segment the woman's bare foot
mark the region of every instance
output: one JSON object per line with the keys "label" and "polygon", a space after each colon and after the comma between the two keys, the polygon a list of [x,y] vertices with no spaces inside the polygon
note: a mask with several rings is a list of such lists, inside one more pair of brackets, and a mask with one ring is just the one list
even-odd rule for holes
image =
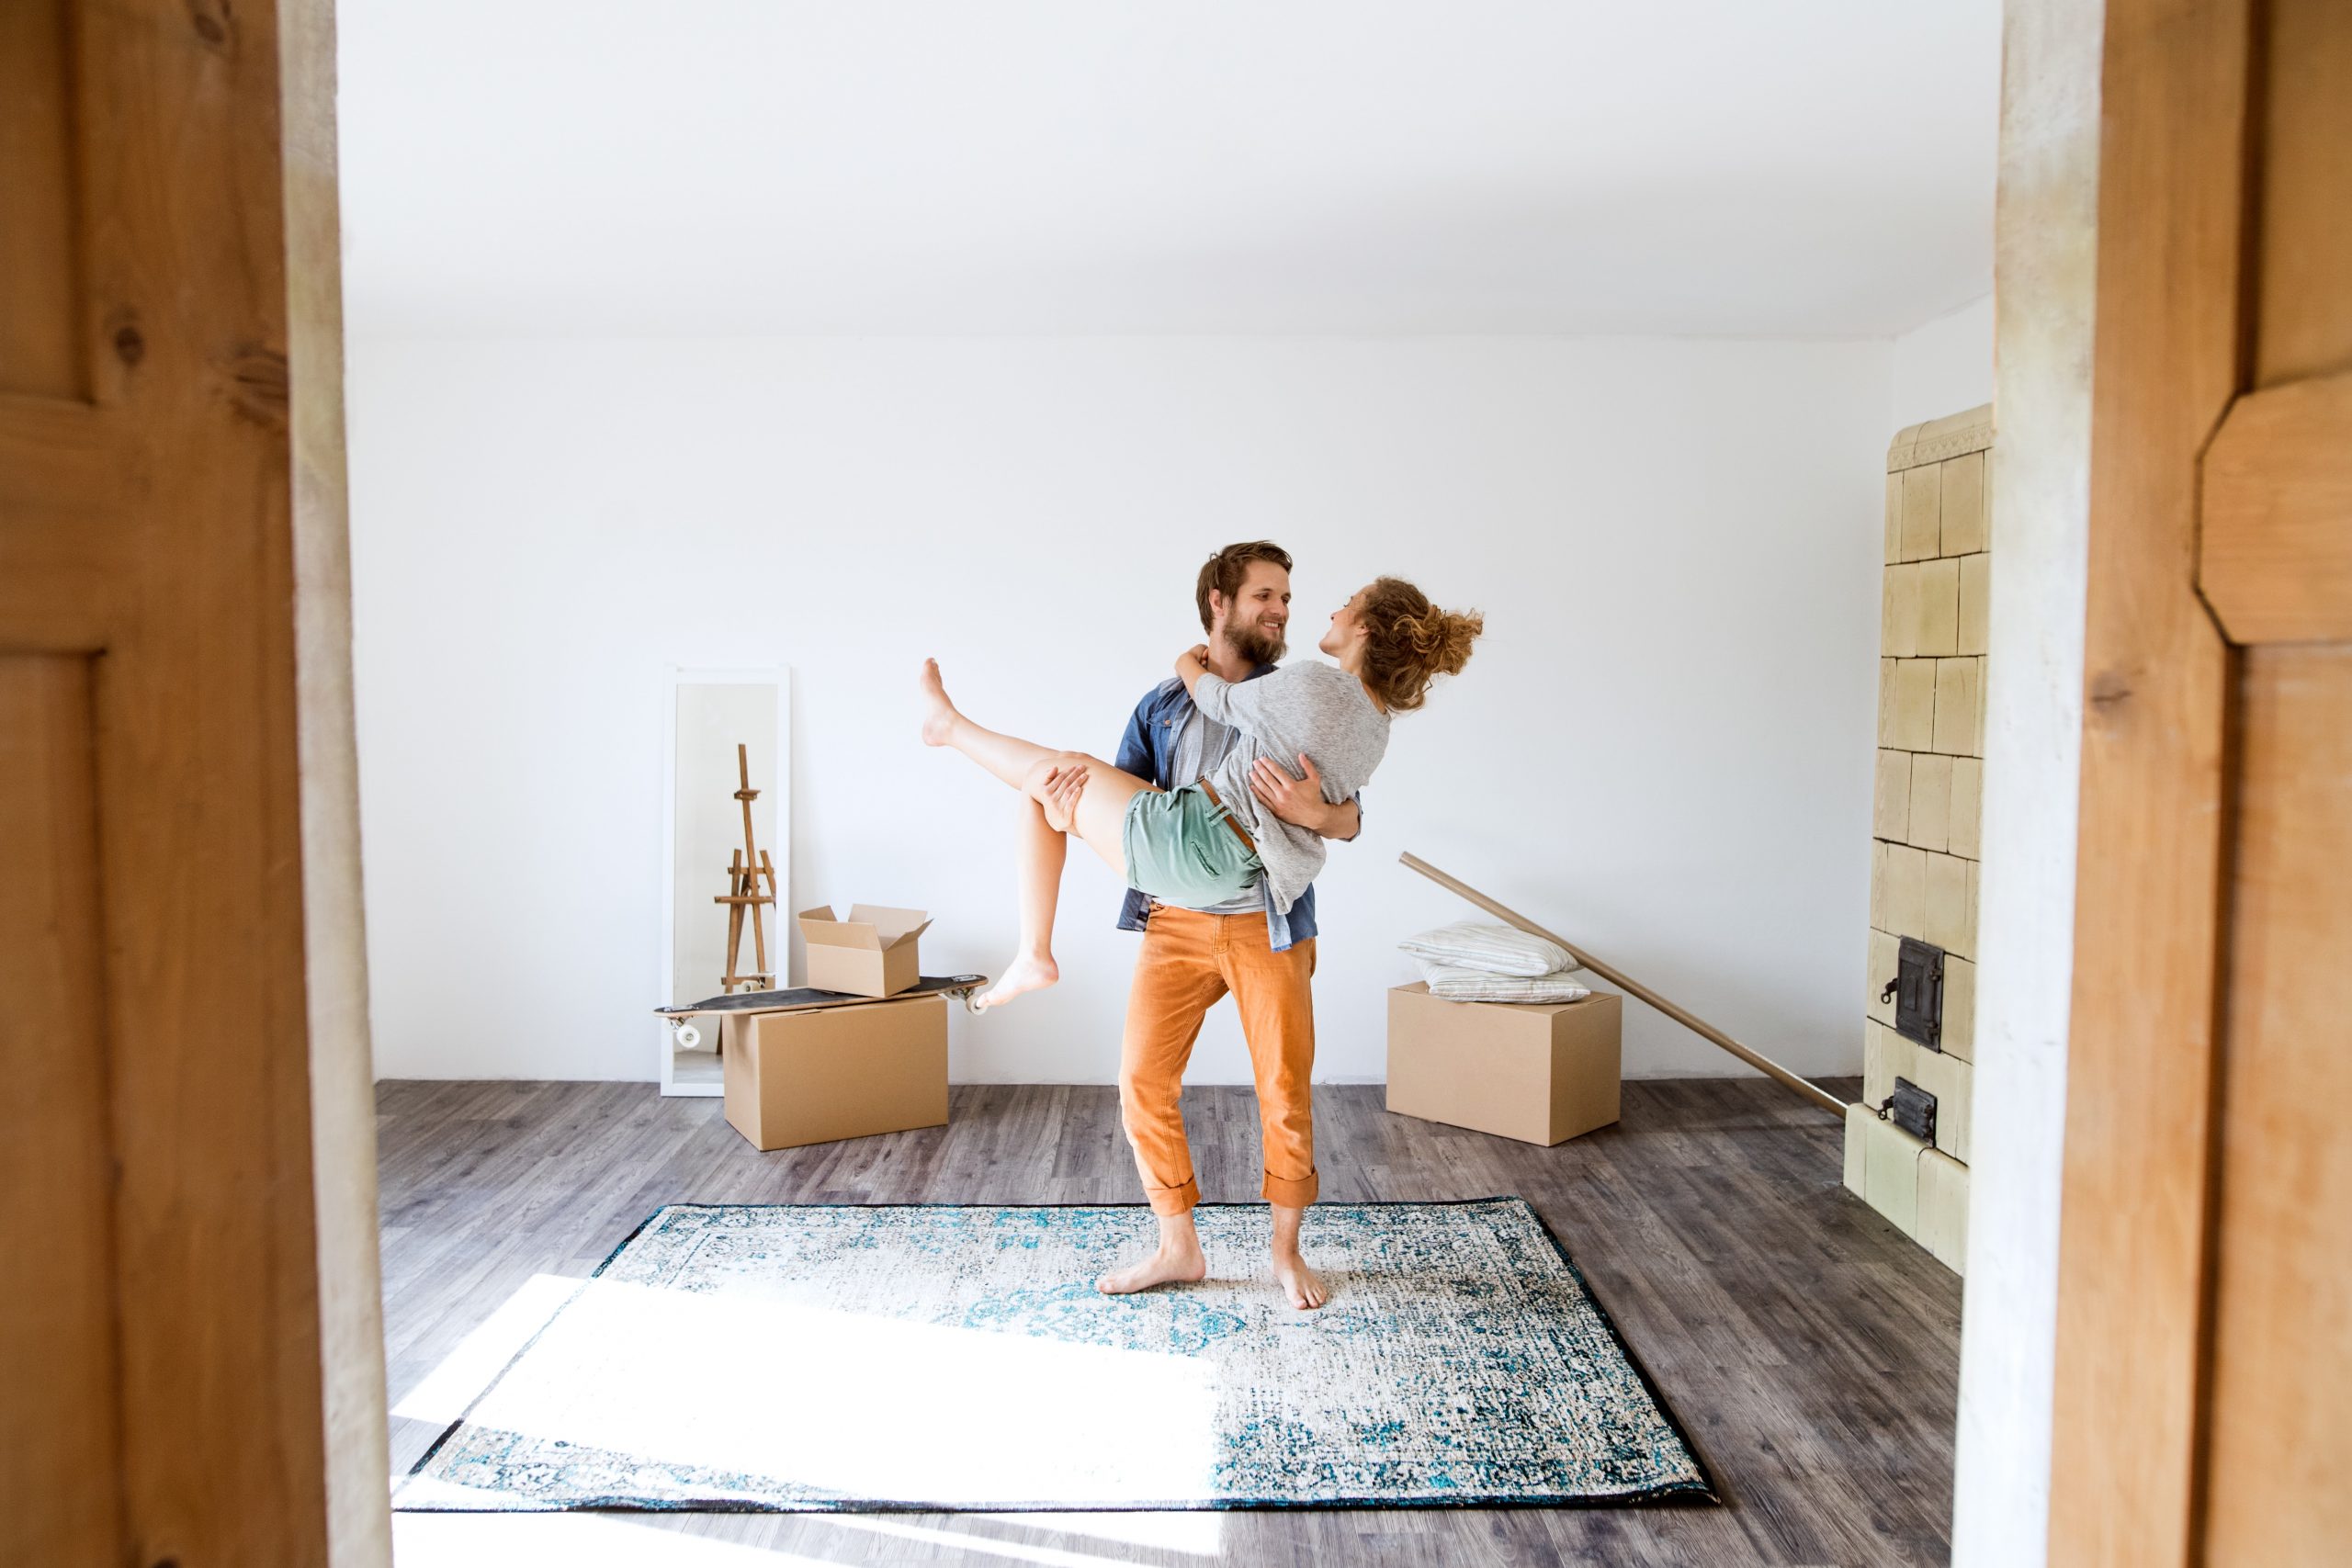
{"label": "woman's bare foot", "polygon": [[1314,1310],[1328,1301],[1328,1291],[1319,1277],[1306,1264],[1299,1253],[1276,1253],[1273,1262],[1275,1279],[1285,1292],[1293,1307],[1301,1310]]}
{"label": "woman's bare foot", "polygon": [[986,1010],[1027,992],[1050,987],[1058,981],[1058,966],[1050,955],[1024,954],[1013,960],[1003,976],[989,990],[975,998],[972,1004],[977,1010]]}
{"label": "woman's bare foot", "polygon": [[921,730],[922,739],[926,746],[939,747],[948,743],[953,725],[958,715],[945,693],[935,659],[926,659],[920,682],[923,705],[923,716]]}
{"label": "woman's bare foot", "polygon": [[1133,1293],[1170,1282],[1196,1281],[1206,1278],[1205,1258],[1196,1240],[1188,1246],[1163,1238],[1158,1248],[1141,1262],[1102,1274],[1096,1282],[1098,1292],[1107,1294]]}

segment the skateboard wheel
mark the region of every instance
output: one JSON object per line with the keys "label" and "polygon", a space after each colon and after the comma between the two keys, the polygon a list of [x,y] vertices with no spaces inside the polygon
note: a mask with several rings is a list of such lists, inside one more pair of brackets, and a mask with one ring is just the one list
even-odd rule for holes
{"label": "skateboard wheel", "polygon": [[674,1043],[678,1048],[690,1050],[697,1048],[702,1041],[702,1034],[697,1026],[692,1023],[684,1023],[676,1027],[674,1033]]}

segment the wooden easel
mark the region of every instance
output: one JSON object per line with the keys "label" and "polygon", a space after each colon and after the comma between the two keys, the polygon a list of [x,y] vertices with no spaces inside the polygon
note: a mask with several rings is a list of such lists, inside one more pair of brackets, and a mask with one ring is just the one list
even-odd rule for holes
{"label": "wooden easel", "polygon": [[[755,846],[751,804],[761,793],[749,785],[747,745],[738,744],[740,786],[733,795],[741,805],[744,845],[733,853],[729,870],[729,893],[714,897],[714,902],[729,906],[728,966],[721,981],[721,993],[732,993],[740,987],[751,990],[774,989],[774,975],[767,969],[762,908],[777,903],[775,872],[768,853]],[[739,975],[737,968],[745,915],[748,909],[754,944],[755,972]],[[760,891],[763,877],[766,892]]]}

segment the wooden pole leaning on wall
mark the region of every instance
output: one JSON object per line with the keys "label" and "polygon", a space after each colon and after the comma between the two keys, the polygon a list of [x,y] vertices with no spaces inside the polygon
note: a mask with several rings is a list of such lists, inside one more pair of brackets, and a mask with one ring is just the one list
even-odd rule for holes
{"label": "wooden pole leaning on wall", "polygon": [[1816,1085],[1767,1057],[1569,942],[1408,852],[1399,855],[1402,863],[1516,928],[1560,946],[1594,975],[1661,1012],[1826,1111],[1843,1119],[1848,1105]]}

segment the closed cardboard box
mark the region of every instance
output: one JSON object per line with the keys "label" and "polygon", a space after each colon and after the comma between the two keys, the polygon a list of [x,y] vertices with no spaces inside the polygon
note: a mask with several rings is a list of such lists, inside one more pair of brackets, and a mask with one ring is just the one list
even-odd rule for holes
{"label": "closed cardboard box", "polygon": [[1449,1001],[1430,995],[1426,984],[1417,983],[1389,991],[1388,1111],[1549,1146],[1619,1120],[1622,1004],[1619,996],[1597,992],[1573,1003],[1542,1004]]}
{"label": "closed cardboard box", "polygon": [[873,998],[887,998],[913,986],[919,978],[918,938],[930,923],[925,911],[857,904],[846,919],[837,919],[830,906],[804,911],[797,918],[805,941],[807,987]]}
{"label": "closed cardboard box", "polygon": [[768,1150],[946,1123],[948,1108],[946,1002],[934,994],[898,1000],[773,1013],[725,1014],[721,1032],[724,1112],[729,1122],[759,1149]]}

